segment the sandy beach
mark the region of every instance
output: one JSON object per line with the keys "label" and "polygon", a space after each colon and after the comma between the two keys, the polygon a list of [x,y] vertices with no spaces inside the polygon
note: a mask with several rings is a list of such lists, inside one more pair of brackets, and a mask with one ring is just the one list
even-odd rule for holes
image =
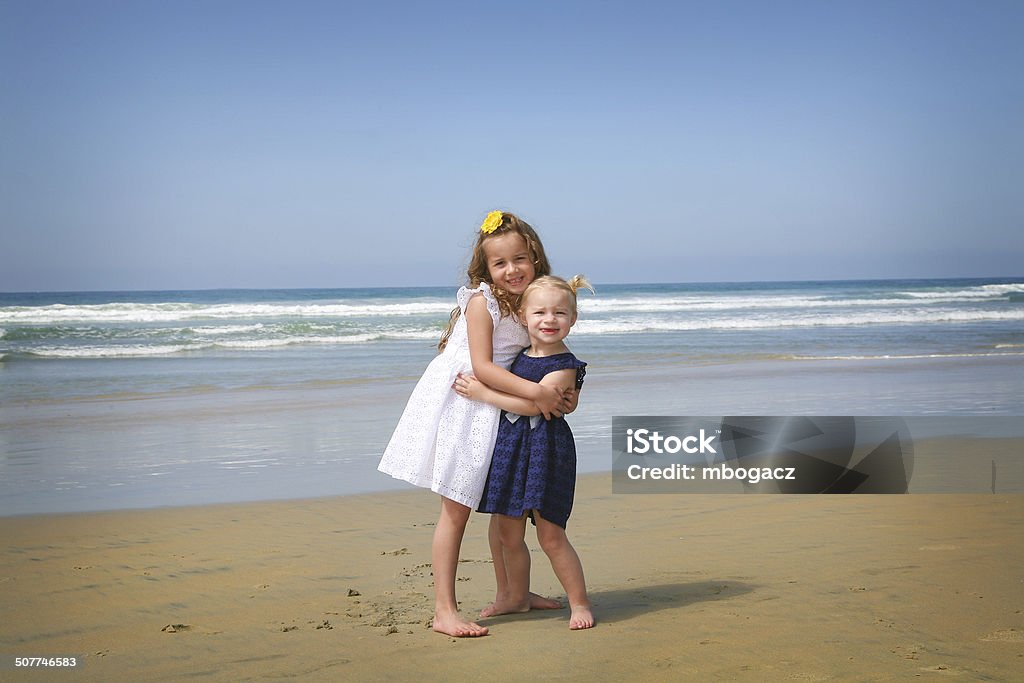
{"label": "sandy beach", "polygon": [[[526,678],[621,680],[733,679],[746,680],[904,680],[915,676],[1010,681],[1024,665],[1024,496],[1018,494],[865,496],[675,495],[612,495],[609,474],[581,476],[569,533],[582,557],[599,625],[589,632],[569,632],[566,610],[484,620],[492,635],[482,639],[456,640],[430,631],[432,596],[429,549],[438,503],[434,493],[415,491],[294,501],[0,519],[5,546],[0,571],[6,617],[0,625],[5,680],[139,680],[296,678],[308,680],[518,680]],[[463,611],[474,615],[492,598],[493,576],[486,545],[486,516],[473,515],[464,546],[458,586]],[[77,656],[76,671],[13,670],[14,656]],[[535,540],[528,535],[534,559],[533,589],[557,597],[562,592]]]}

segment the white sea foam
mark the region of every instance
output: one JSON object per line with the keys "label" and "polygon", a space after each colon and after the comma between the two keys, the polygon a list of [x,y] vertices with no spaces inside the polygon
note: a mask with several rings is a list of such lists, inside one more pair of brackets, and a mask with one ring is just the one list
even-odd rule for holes
{"label": "white sea foam", "polygon": [[982,357],[986,358],[1007,356],[1011,357],[1024,356],[1024,352],[990,353],[959,353],[937,354],[912,354],[856,355],[818,356],[789,356],[790,360],[904,360],[927,359],[970,358]]}
{"label": "white sea foam", "polygon": [[[100,358],[160,356],[215,349],[244,351],[299,346],[364,344],[383,341],[436,341],[453,303],[445,297],[419,297],[414,299],[302,300],[228,303],[123,303],[0,307],[0,351],[13,357]],[[1024,283],[959,287],[954,281],[949,288],[885,285],[847,287],[829,284],[807,287],[785,285],[760,291],[745,287],[706,292],[672,287],[659,291],[617,290],[610,296],[580,297],[580,319],[573,334],[594,336],[654,332],[721,331],[849,328],[885,325],[926,325],[941,334],[943,325],[1016,323],[1024,321],[1024,308],[1005,301],[1010,293],[1024,292]],[[1021,345],[996,345],[997,336],[988,343],[998,349],[1015,349]]]}
{"label": "white sea foam", "polygon": [[1024,283],[1009,283],[1005,284],[991,284],[961,289],[926,291],[914,291],[900,292],[904,296],[915,299],[934,299],[955,301],[956,300],[971,300],[976,301],[980,300],[1004,298],[1013,293],[1024,293]]}
{"label": "white sea foam", "polygon": [[238,350],[255,350],[297,345],[336,345],[369,343],[381,337],[376,334],[356,334],[343,336],[312,336],[238,340],[222,340],[211,342],[183,344],[57,347],[51,346],[33,348],[30,353],[34,356],[60,358],[100,358],[160,356],[218,348]]}
{"label": "white sea foam", "polygon": [[448,315],[453,305],[449,302],[421,302],[390,304],[368,302],[364,304],[345,304],[341,303],[321,304],[289,303],[265,304],[212,304],[166,303],[150,304],[118,303],[70,306],[62,304],[36,307],[13,306],[0,308],[0,322],[41,325],[73,322],[120,323],[162,323],[195,320],[239,320],[293,318],[336,318],[427,315],[434,316]]}
{"label": "white sea foam", "polygon": [[373,341],[380,336],[376,334],[356,334],[344,336],[310,336],[247,340],[218,341],[214,346],[235,349],[257,349],[270,348],[293,345],[312,344],[359,344]]}
{"label": "white sea foam", "polygon": [[[96,338],[96,342],[85,345],[63,346],[52,344],[26,346],[17,351],[41,357],[70,358],[102,358],[158,356],[212,349],[251,350],[270,349],[302,345],[315,346],[362,344],[383,340],[435,341],[440,333],[432,326],[385,329],[372,325],[348,334],[338,334],[332,325],[315,326],[330,334],[287,334],[280,326],[240,325],[223,327],[126,330],[121,336],[115,333],[75,335],[78,340]],[[889,311],[818,313],[809,312],[774,316],[769,311],[753,312],[737,316],[660,316],[656,314],[643,314],[605,319],[579,319],[572,334],[591,336],[626,334],[641,332],[730,331],[920,324],[947,324],[1024,321],[1024,309],[974,311],[946,308],[907,308]],[[178,336],[169,343],[124,343],[190,329],[203,334],[193,338]],[[122,343],[103,344],[104,340],[122,337]],[[1023,345],[1001,344],[995,348],[1019,348]]]}
{"label": "white sea foam", "polygon": [[926,309],[908,309],[903,311],[856,314],[818,315],[796,315],[781,317],[766,314],[761,316],[675,319],[648,316],[611,320],[579,320],[574,329],[576,334],[615,334],[645,331],[674,331],[772,329],[820,327],[836,327],[889,324],[913,324],[966,323],[996,321],[1024,321],[1024,310],[990,311],[969,311],[953,309],[934,310]]}
{"label": "white sea foam", "polygon": [[384,339],[405,340],[425,340],[427,339],[440,340],[440,330],[433,329],[429,329],[398,331],[385,331],[380,334],[380,338]]}
{"label": "white sea foam", "polygon": [[212,326],[198,326],[186,328],[180,328],[173,331],[178,332],[186,332],[190,331],[198,334],[219,336],[219,335],[242,334],[254,332],[258,332],[265,329],[265,325],[261,323],[250,325],[234,325]]}
{"label": "white sea foam", "polygon": [[167,355],[210,348],[209,344],[202,345],[142,345],[108,346],[104,347],[94,346],[87,346],[66,348],[58,347],[39,347],[31,350],[32,355],[44,357],[63,358],[96,358],[141,357]]}
{"label": "white sea foam", "polygon": [[[819,309],[836,308],[891,307],[913,305],[935,305],[945,303],[979,302],[1004,299],[1007,295],[1003,290],[998,293],[994,291],[986,293],[976,291],[916,293],[907,292],[905,297],[891,295],[885,298],[859,298],[851,299],[779,295],[710,297],[706,295],[682,296],[648,296],[638,297],[580,298],[578,306],[581,313],[616,313],[620,312],[645,313],[652,312],[663,313],[692,311],[698,312],[769,309]],[[1009,291],[1024,291],[1024,289],[1013,289]]]}
{"label": "white sea foam", "polygon": [[[368,300],[355,302],[290,302],[201,304],[181,302],[151,303],[115,303],[84,305],[10,306],[0,308],[0,323],[27,325],[46,325],[76,323],[167,323],[208,320],[222,320],[327,319],[399,317],[415,317],[446,318],[452,307],[452,302],[445,299],[391,303]],[[841,294],[806,295],[766,293],[762,294],[701,292],[691,294],[669,293],[645,293],[632,296],[583,296],[578,303],[582,314],[701,312],[770,309],[817,309],[903,306],[914,302],[923,305],[993,301],[1005,300],[1010,293],[1024,293],[1024,282],[949,289],[892,291],[879,298],[861,295],[847,299]]]}

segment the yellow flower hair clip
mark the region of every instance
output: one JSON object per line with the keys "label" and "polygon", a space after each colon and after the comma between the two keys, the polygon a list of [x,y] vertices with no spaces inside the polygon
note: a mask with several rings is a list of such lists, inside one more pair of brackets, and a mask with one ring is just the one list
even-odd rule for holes
{"label": "yellow flower hair clip", "polygon": [[503,223],[503,213],[500,211],[491,211],[484,220],[480,228],[481,232],[485,234],[491,234]]}

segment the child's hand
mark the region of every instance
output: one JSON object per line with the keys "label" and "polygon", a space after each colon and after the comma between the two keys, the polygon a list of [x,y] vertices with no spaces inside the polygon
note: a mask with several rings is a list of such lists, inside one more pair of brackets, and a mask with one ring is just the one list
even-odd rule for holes
{"label": "child's hand", "polygon": [[550,420],[553,417],[561,417],[563,413],[563,391],[555,386],[539,384],[539,392],[538,396],[535,400],[537,407],[541,412],[546,420]]}
{"label": "child's hand", "polygon": [[452,387],[459,395],[472,400],[479,401],[483,401],[483,395],[486,390],[486,386],[473,375],[468,375],[459,373]]}
{"label": "child's hand", "polygon": [[562,409],[563,415],[567,415],[575,411],[578,406],[579,392],[575,389],[567,389],[563,395]]}

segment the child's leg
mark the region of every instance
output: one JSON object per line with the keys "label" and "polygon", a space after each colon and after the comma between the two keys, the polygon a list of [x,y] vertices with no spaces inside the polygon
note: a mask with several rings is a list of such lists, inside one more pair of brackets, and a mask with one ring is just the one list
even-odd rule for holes
{"label": "child's leg", "polygon": [[498,514],[491,514],[488,529],[488,542],[494,567],[496,583],[496,592],[499,600],[502,595],[506,595],[508,590],[508,577],[503,549],[501,542],[499,531]]}
{"label": "child's leg", "polygon": [[441,513],[436,527],[432,545],[432,559],[435,589],[435,612],[433,622],[433,630],[457,637],[482,636],[487,634],[487,629],[465,619],[459,614],[455,591],[456,573],[461,545],[470,513],[470,508],[442,496]]}
{"label": "child's leg", "polygon": [[529,610],[529,590],[530,560],[529,551],[525,543],[526,514],[518,518],[501,515],[494,515],[497,519],[497,530],[502,549],[507,579],[505,596],[500,596],[493,606],[491,615],[524,612]]}
{"label": "child's leg", "polygon": [[495,573],[496,593],[494,602],[481,611],[480,616],[485,618],[508,613],[511,600],[509,592],[509,584],[507,562],[499,531],[499,514],[491,514],[488,530],[488,541]]}
{"label": "child's leg", "polygon": [[566,591],[571,611],[569,627],[574,630],[591,628],[595,622],[591,610],[591,606],[587,593],[582,565],[575,550],[569,541],[563,528],[542,518],[538,512],[534,511],[537,527],[538,539],[542,548],[549,558],[555,574]]}
{"label": "child's leg", "polygon": [[[488,532],[488,538],[496,579],[496,594],[495,601],[481,611],[480,617],[490,617],[508,613],[523,611],[513,608],[514,603],[509,590],[509,575],[507,565],[507,559],[504,552],[499,531],[499,515],[491,515]],[[558,601],[543,597],[530,592],[528,609],[559,609],[563,605]],[[529,587],[530,557],[527,550],[525,569],[525,576],[519,579]]]}

